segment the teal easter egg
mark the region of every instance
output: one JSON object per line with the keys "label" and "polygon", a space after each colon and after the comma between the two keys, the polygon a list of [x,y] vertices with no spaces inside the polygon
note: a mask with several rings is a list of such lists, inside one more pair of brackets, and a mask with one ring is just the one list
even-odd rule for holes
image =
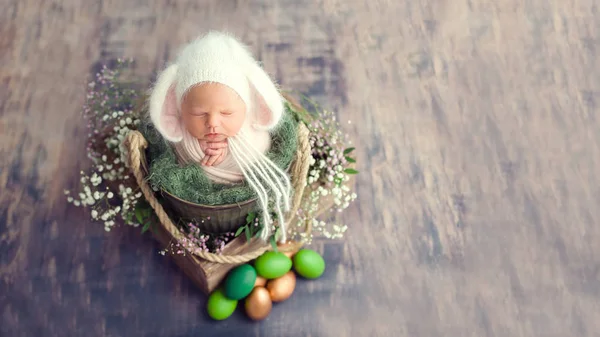
{"label": "teal easter egg", "polygon": [[320,277],[323,273],[325,269],[325,262],[322,256],[315,251],[310,249],[302,249],[294,255],[293,260],[294,270],[301,276],[308,279],[314,279]]}
{"label": "teal easter egg", "polygon": [[257,276],[256,270],[249,264],[243,264],[231,270],[226,278],[224,286],[225,292],[225,296],[229,298],[229,299],[240,300],[248,296],[254,287]]}
{"label": "teal easter egg", "polygon": [[291,270],[292,265],[292,261],[289,257],[284,254],[280,252],[270,251],[266,252],[256,259],[255,263],[255,267],[258,275],[267,279],[274,279],[282,276]]}
{"label": "teal easter egg", "polygon": [[226,297],[223,290],[220,288],[214,291],[209,297],[207,305],[207,310],[210,317],[216,320],[223,320],[231,316],[237,307],[238,301]]}

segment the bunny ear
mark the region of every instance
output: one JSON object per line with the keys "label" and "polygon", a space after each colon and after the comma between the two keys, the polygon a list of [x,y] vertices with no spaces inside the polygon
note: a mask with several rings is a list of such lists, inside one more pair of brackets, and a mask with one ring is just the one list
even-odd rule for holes
{"label": "bunny ear", "polygon": [[159,75],[150,95],[149,102],[149,112],[152,123],[158,132],[167,140],[173,142],[180,142],[183,137],[183,132],[181,120],[177,105],[177,99],[175,91],[175,79],[177,71],[177,65],[173,64],[168,67]]}
{"label": "bunny ear", "polygon": [[243,45],[232,37],[230,36],[229,45],[235,55],[241,66],[242,71],[244,71],[249,82],[252,93],[253,103],[256,115],[254,125],[257,129],[266,130],[270,130],[276,127],[281,119],[284,109],[284,101],[275,83],[263,69],[254,59],[249,50]]}
{"label": "bunny ear", "polygon": [[246,68],[248,78],[253,94],[252,96],[254,105],[256,122],[254,126],[258,129],[267,130],[275,128],[281,119],[284,109],[284,103],[281,95],[275,84],[264,70],[253,60]]}

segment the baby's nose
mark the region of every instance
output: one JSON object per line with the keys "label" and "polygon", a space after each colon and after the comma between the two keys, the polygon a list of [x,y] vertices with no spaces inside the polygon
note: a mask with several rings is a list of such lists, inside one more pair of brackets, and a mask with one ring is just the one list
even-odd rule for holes
{"label": "baby's nose", "polygon": [[209,115],[207,122],[209,126],[214,127],[214,126],[218,126],[220,122],[219,119],[220,118],[216,115]]}

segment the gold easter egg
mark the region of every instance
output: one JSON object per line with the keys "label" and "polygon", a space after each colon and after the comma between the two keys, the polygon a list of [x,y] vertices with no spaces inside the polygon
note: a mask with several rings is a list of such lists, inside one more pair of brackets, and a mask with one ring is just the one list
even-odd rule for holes
{"label": "gold easter egg", "polygon": [[286,241],[288,242],[278,244],[278,250],[279,250],[285,255],[290,258],[292,258],[299,249],[298,245],[293,241]]}
{"label": "gold easter egg", "polygon": [[267,284],[267,289],[269,293],[270,297],[273,302],[280,302],[285,300],[289,298],[292,294],[295,288],[296,282],[296,275],[292,270],[282,276],[276,279],[270,280]]}
{"label": "gold easter egg", "polygon": [[264,287],[266,285],[267,281],[264,277],[258,276],[257,275],[256,280],[254,286],[255,287]]}
{"label": "gold easter egg", "polygon": [[260,287],[255,287],[245,300],[245,310],[248,317],[254,320],[261,320],[267,317],[271,311],[272,307],[272,302],[270,297],[269,292],[266,288],[258,286]]}

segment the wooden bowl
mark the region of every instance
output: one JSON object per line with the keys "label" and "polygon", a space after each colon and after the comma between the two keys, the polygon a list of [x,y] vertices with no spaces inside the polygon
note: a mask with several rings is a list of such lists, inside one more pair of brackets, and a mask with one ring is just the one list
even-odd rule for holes
{"label": "wooden bowl", "polygon": [[246,216],[257,209],[257,198],[233,204],[218,205],[212,206],[193,203],[182,199],[164,190],[159,192],[162,196],[166,207],[170,209],[184,220],[189,221],[193,221],[203,233],[223,233],[235,231],[240,227],[246,224]]}

